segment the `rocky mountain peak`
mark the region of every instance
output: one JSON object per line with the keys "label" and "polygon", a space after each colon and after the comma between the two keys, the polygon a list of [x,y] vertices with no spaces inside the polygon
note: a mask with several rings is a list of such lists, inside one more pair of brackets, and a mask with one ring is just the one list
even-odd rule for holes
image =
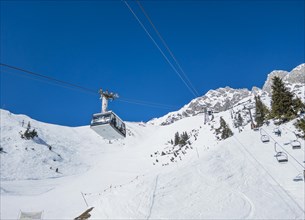
{"label": "rocky mountain peak", "polygon": [[200,97],[194,99],[189,103],[184,106],[179,110],[174,112],[171,112],[164,116],[160,118],[151,120],[149,123],[156,124],[167,125],[179,120],[183,118],[193,116],[202,113],[207,109],[217,112],[225,111],[229,109],[240,101],[244,101],[245,98],[249,99],[255,95],[265,96],[270,96],[271,92],[272,79],[276,76],[280,77],[287,84],[289,89],[295,94],[305,101],[305,96],[303,96],[301,90],[304,86],[305,82],[305,64],[301,64],[295,68],[291,72],[280,70],[275,70],[269,73],[266,81],[262,89],[254,86],[250,92],[247,88],[239,89],[234,89],[228,86],[223,88],[213,89],[209,90],[206,94]]}
{"label": "rocky mountain peak", "polygon": [[286,84],[305,83],[305,63],[299,65],[289,72],[281,70],[277,70],[273,71],[269,74],[268,75],[267,80],[266,80],[262,90],[271,94],[271,91],[272,79],[276,76],[280,77]]}
{"label": "rocky mountain peak", "polygon": [[276,70],[272,71],[272,72],[268,74],[267,79],[265,82],[264,86],[263,86],[262,90],[266,92],[271,93],[272,80],[274,77],[278,77],[282,79],[288,74],[289,74],[289,72],[281,70]]}

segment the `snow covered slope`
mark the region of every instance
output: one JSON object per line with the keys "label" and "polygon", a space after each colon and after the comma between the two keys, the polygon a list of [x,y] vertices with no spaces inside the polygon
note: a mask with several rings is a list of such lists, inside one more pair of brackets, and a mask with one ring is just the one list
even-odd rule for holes
{"label": "snow covered slope", "polygon": [[[187,117],[167,126],[138,123],[127,123],[128,133],[126,139],[109,142],[99,136],[87,126],[72,128],[42,123],[23,115],[16,115],[1,109],[1,146],[5,152],[1,153],[1,219],[16,219],[20,210],[27,211],[44,211],[44,219],[73,219],[89,207],[94,207],[91,219],[158,219],[162,218],[193,219],[304,219],[304,182],[296,178],[304,170],[304,142],[301,142],[301,149],[293,150],[290,144],[295,139],[293,122],[281,126],[282,136],[278,137],[272,132],[276,127],[273,123],[263,128],[262,133],[270,136],[270,142],[262,144],[260,132],[251,130],[246,122],[241,132],[234,128],[231,113],[242,109],[242,105],[237,105],[233,109],[216,114],[213,120],[204,125],[202,115]],[[219,125],[219,117],[225,118],[235,135],[223,141],[218,140],[215,135],[215,130]],[[190,144],[176,151],[178,155],[174,156],[173,149],[177,148],[170,143],[176,132],[183,133],[188,132]],[[37,130],[40,139],[32,140],[21,139],[18,131],[26,129],[21,125],[23,120]],[[276,142],[285,149],[289,156],[288,164],[279,164],[275,158],[274,143]],[[59,173],[55,172],[54,168],[59,168]]]}

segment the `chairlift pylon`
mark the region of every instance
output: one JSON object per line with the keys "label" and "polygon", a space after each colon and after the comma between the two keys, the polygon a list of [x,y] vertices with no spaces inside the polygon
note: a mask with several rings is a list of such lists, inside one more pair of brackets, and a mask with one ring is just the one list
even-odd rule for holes
{"label": "chairlift pylon", "polygon": [[97,113],[93,115],[91,122],[90,128],[92,129],[98,134],[106,139],[110,140],[123,138],[126,137],[126,126],[124,122],[112,111],[107,111],[108,105],[108,99],[113,100],[119,97],[116,93],[105,91],[104,92],[101,88],[99,91],[100,97],[101,100],[102,98],[102,108],[101,113]]}

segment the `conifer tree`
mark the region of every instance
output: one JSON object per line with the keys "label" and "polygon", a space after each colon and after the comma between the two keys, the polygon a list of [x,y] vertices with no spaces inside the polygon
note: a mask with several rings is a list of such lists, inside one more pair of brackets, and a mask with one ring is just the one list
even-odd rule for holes
{"label": "conifer tree", "polygon": [[183,132],[181,135],[180,139],[179,144],[183,146],[186,145],[187,141],[189,138],[188,134],[186,133],[188,132]]}
{"label": "conifer tree", "polygon": [[273,79],[272,92],[271,113],[272,117],[277,118],[282,118],[285,120],[289,120],[293,118],[296,114],[293,108],[293,95],[285,86],[282,80],[278,77],[274,77]]}
{"label": "conifer tree", "polygon": [[175,146],[179,144],[180,140],[180,137],[178,132],[176,132],[175,135],[174,140],[174,144]]}
{"label": "conifer tree", "polygon": [[216,128],[216,132],[217,134],[221,133],[221,139],[225,139],[229,137],[233,136],[233,133],[227,124],[225,120],[221,117],[220,118],[220,126],[217,130]]}
{"label": "conifer tree", "polygon": [[243,119],[240,113],[238,113],[237,122],[238,127],[242,126],[243,124]]}
{"label": "conifer tree", "polygon": [[300,111],[300,113],[304,113],[305,111],[305,105],[301,100],[299,97],[295,97],[297,98],[293,99],[293,108],[296,114],[298,114]]}
{"label": "conifer tree", "polygon": [[305,119],[303,118],[298,120],[296,120],[298,121],[294,124],[296,128],[298,128],[302,133],[301,138],[305,139]]}
{"label": "conifer tree", "polygon": [[257,124],[258,127],[262,126],[269,112],[268,108],[265,105],[262,101],[261,102],[260,96],[255,96],[255,103],[256,111],[255,120]]}

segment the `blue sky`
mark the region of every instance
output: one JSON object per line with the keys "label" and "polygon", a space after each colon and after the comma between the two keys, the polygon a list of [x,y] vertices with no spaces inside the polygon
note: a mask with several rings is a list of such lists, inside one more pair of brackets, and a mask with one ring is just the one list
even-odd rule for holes
{"label": "blue sky", "polygon": [[[117,101],[110,103],[110,107],[125,121],[146,121],[152,118],[162,116],[170,111],[174,111],[191,101],[194,97],[163,57],[122,1],[1,1],[1,62],[72,83],[97,91],[100,87],[117,92],[123,100],[139,100],[143,102],[159,103],[172,106],[168,108],[160,108]],[[142,1],[141,3],[177,59],[190,80],[200,95],[204,95],[208,90],[228,86],[235,88],[251,88],[255,86],[262,87],[268,73],[275,69],[289,70],[304,62],[304,1],[272,1]],[[1,67],[1,107],[15,113],[26,114],[38,120],[46,122],[72,126],[89,124],[92,114],[100,111],[100,102],[97,95],[53,84],[39,79],[18,74],[18,72]],[[170,57],[151,27],[135,1],[127,1],[168,57]]]}

